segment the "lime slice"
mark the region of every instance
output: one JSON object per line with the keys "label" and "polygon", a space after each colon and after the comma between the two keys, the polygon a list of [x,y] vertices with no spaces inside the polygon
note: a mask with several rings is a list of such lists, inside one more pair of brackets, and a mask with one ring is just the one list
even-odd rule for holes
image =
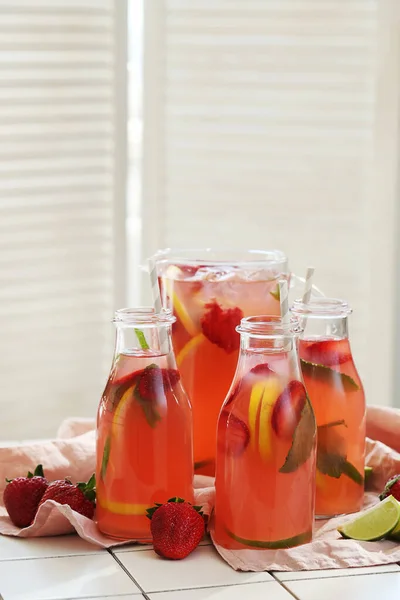
{"label": "lime slice", "polygon": [[360,516],[349,522],[337,528],[339,532],[343,537],[363,541],[373,541],[381,539],[390,534],[398,525],[400,518],[400,504],[393,496],[389,496],[380,503],[364,512]]}
{"label": "lime slice", "polygon": [[365,466],[364,471],[364,483],[365,487],[370,481],[372,476],[373,468],[369,466]]}
{"label": "lime slice", "polygon": [[289,538],[279,540],[269,541],[257,540],[244,538],[237,535],[230,531],[226,527],[226,531],[229,536],[236,541],[244,545],[249,546],[256,548],[271,549],[283,549],[292,547],[304,544],[312,540],[312,532],[311,530]]}

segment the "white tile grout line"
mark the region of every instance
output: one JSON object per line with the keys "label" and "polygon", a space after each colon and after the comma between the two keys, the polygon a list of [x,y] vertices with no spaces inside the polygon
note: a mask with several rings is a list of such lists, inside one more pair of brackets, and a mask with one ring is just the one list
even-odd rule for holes
{"label": "white tile grout line", "polygon": [[[298,579],[294,578],[288,579],[286,581],[282,581],[282,583],[287,583],[295,581],[307,581],[331,579],[337,579],[341,578],[366,576],[375,575],[383,575],[396,573],[400,573],[400,570],[394,570],[392,571],[380,571],[365,573],[351,573],[344,575],[332,575],[328,577],[320,577],[316,576],[310,577],[302,577]],[[276,571],[274,572],[269,572],[277,581],[281,581],[275,577],[275,573],[282,573],[282,571]],[[390,566],[391,564],[400,566],[399,563],[389,563]],[[328,569],[334,571],[337,569]],[[387,566],[385,565],[377,565],[380,566]],[[357,568],[363,568],[361,567],[354,567]],[[305,570],[301,572],[306,572]]]}
{"label": "white tile grout line", "polygon": [[[120,600],[118,599],[124,600],[124,598],[129,598],[129,600],[132,596],[137,596],[137,598],[141,599],[139,598],[143,595],[141,593],[131,594],[133,593],[130,593],[126,594],[122,594],[101,596],[95,595],[97,596],[89,596],[91,597],[86,596],[82,597],[82,596],[77,597],[77,596],[61,598],[56,600],[90,600],[101,598],[101,600]],[[0,594],[0,600],[3,600],[3,598]]]}
{"label": "white tile grout line", "polygon": [[285,582],[283,582],[277,579],[273,572],[269,572],[270,574],[274,579],[276,581],[283,587],[286,592],[296,600],[301,600],[285,585]]}
{"label": "white tile grout line", "polygon": [[125,566],[119,559],[117,556],[112,553],[111,549],[107,549],[107,551],[118,564],[121,568],[135,584],[142,594],[143,596],[146,600],[150,600],[146,593],[134,577],[128,570]]}
{"label": "white tile grout line", "polygon": [[[62,555],[57,554],[49,556],[39,556],[41,555],[25,557],[5,558],[0,558],[0,563],[4,563],[12,561],[26,561],[44,559],[54,559],[76,557],[90,556],[94,556],[101,555],[107,549],[102,548],[97,551],[75,554],[60,554]],[[2,600],[1,595],[0,600]]]}
{"label": "white tile grout line", "polygon": [[[268,580],[264,581],[250,582],[232,583],[228,583],[217,585],[213,585],[205,586],[203,585],[192,588],[177,588],[165,590],[149,591],[148,594],[155,595],[163,593],[170,593],[174,592],[198,590],[198,589],[205,590],[215,589],[216,590],[221,589],[238,587],[245,586],[254,586],[275,583],[275,581]],[[296,600],[298,600],[296,596]]]}

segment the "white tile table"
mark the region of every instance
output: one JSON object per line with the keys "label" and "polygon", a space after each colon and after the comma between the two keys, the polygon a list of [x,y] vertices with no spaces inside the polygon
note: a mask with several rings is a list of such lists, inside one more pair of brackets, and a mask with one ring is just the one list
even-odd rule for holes
{"label": "white tile table", "polygon": [[149,546],[129,546],[119,547],[112,551],[101,550],[86,543],[76,536],[67,536],[26,540],[0,536],[0,593],[2,600],[240,600],[351,600],[359,598],[363,600],[400,600],[400,566],[396,564],[370,568],[345,569],[328,571],[253,573],[235,572],[219,556],[208,540],[204,541],[196,551],[183,561],[167,561],[159,558]]}

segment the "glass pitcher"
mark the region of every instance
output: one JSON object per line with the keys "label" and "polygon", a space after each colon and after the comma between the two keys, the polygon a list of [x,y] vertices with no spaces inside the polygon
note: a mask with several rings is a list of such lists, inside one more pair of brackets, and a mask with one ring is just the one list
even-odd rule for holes
{"label": "glass pitcher", "polygon": [[158,252],[154,258],[156,264],[163,305],[173,311],[176,321],[172,329],[173,344],[184,387],[187,391],[193,406],[195,471],[214,476],[215,467],[216,423],[221,406],[230,386],[237,364],[240,341],[236,328],[243,317],[258,314],[280,315],[278,279],[289,277],[287,261],[285,254],[277,250],[269,251],[222,252],[209,249],[203,250],[165,250]]}
{"label": "glass pitcher", "polygon": [[296,347],[299,330],[295,323],[284,324],[279,317],[259,316],[243,319],[237,330],[240,334],[241,348],[235,376],[219,416],[217,439],[215,523],[214,540],[227,549],[244,548],[280,549],[298,545],[312,540],[314,511],[316,442],[316,424],[312,407],[303,384]]}
{"label": "glass pitcher", "polygon": [[352,311],[347,303],[338,299],[321,298],[312,300],[308,305],[296,300],[292,308],[292,314],[297,318],[302,329],[299,345],[302,372],[307,391],[315,412],[318,429],[318,441],[316,483],[316,515],[322,517],[330,517],[344,513],[356,512],[362,508],[364,493],[365,429],[365,398],[362,384],[354,363],[348,336],[348,317]]}
{"label": "glass pitcher", "polygon": [[191,405],[181,383],[171,344],[171,326],[175,319],[168,310],[156,314],[153,308],[121,309],[115,313],[116,337],[114,357],[110,374],[99,405],[97,421],[97,517],[99,530],[112,537],[146,542],[151,541],[150,522],[145,511],[157,502],[162,503],[175,495],[193,503],[193,466]]}

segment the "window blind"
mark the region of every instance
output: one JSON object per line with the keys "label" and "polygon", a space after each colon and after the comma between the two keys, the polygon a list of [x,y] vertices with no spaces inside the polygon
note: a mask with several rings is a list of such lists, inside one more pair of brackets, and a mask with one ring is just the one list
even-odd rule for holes
{"label": "window blind", "polygon": [[94,416],[110,363],[113,343],[111,321],[113,310],[124,302],[124,201],[125,128],[126,3],[122,0],[0,0],[0,410],[0,439],[28,439],[54,436],[62,419],[69,416]]}
{"label": "window blind", "polygon": [[[392,403],[393,328],[395,311],[393,281],[395,274],[396,143],[390,142],[397,134],[398,35],[398,3],[388,0],[159,0],[146,4],[145,25],[144,154],[144,255],[150,254],[157,247],[223,247],[280,248],[288,254],[293,271],[303,275],[309,263],[316,267],[316,283],[329,295],[346,298],[354,308],[350,329],[356,359],[367,388],[369,403]],[[375,350],[378,327],[379,351]]]}

